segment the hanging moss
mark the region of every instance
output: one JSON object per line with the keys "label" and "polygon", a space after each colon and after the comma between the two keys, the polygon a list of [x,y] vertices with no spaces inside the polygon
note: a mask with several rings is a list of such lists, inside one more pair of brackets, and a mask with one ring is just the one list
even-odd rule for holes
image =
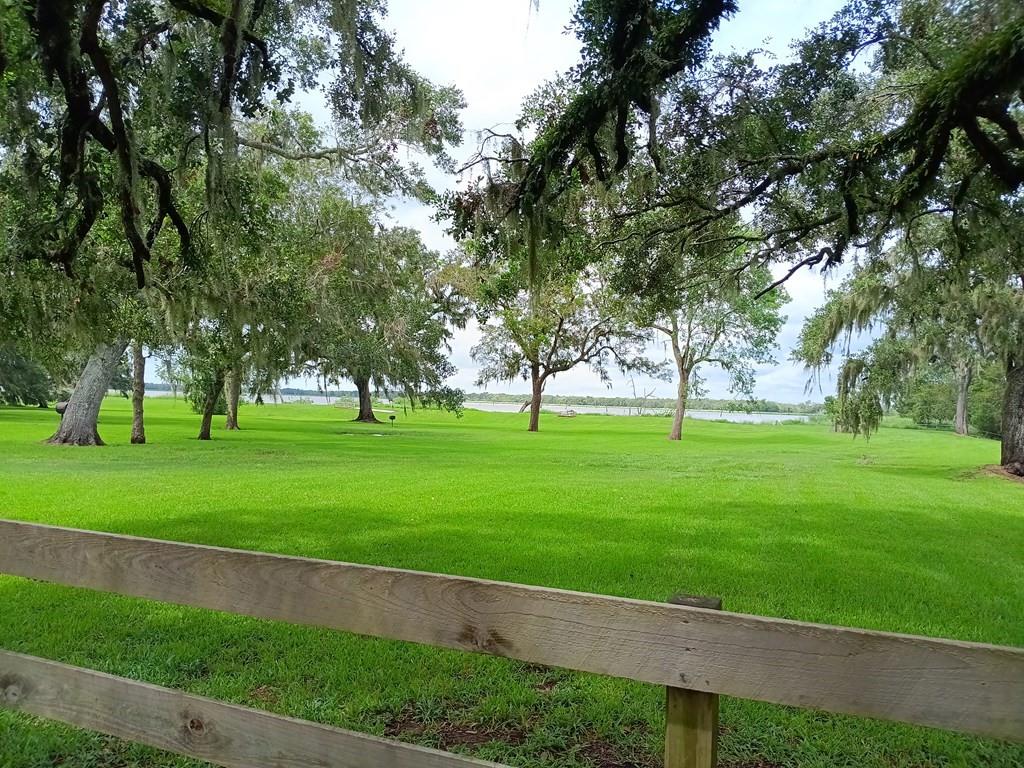
{"label": "hanging moss", "polygon": [[556,119],[544,128],[531,147],[530,160],[517,191],[516,205],[520,211],[527,212],[542,204],[554,178],[571,171],[577,153],[589,156],[596,176],[602,182],[609,178],[608,161],[598,139],[599,133],[610,127],[615,138],[614,172],[621,171],[628,159],[627,126],[633,109],[651,115],[660,92],[670,78],[687,68],[699,64],[706,54],[710,36],[722,19],[736,11],[735,0],[701,0],[681,9],[655,8],[653,2],[615,3],[614,13],[600,4],[590,8],[585,2],[575,17],[577,32],[585,43],[584,64],[578,71],[578,93]]}
{"label": "hanging moss", "polygon": [[[933,183],[944,160],[955,128],[969,126],[976,121],[981,104],[999,94],[1014,92],[1024,86],[1024,13],[982,38],[934,75],[922,88],[911,114],[901,127],[876,141],[865,154],[869,160],[883,159],[888,153],[910,151],[913,156],[891,196],[890,205],[893,211],[902,212],[924,195]],[[990,165],[1003,163],[1011,174],[1016,174],[1016,185],[1024,183],[1024,169],[1007,158],[994,156],[984,158]],[[1002,176],[999,168],[993,168],[997,176]]]}

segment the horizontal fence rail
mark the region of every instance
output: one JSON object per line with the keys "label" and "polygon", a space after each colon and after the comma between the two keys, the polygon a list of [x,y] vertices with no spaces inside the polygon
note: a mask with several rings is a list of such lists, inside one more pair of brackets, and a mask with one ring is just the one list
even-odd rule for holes
{"label": "horizontal fence rail", "polygon": [[390,768],[505,768],[497,764],[251,709],[140,682],[0,650],[0,704],[30,713],[232,768]]}
{"label": "horizontal fence rail", "polygon": [[1024,740],[1024,649],[828,626],[699,608],[467,578],[155,540],[0,520],[0,572],[90,589],[492,655],[686,689],[840,713],[868,716],[1011,740]]}

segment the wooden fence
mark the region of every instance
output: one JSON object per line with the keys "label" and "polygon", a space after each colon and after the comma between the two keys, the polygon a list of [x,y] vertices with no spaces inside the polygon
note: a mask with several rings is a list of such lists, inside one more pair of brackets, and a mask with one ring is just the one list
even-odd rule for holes
{"label": "wooden fence", "polygon": [[[481,653],[667,686],[666,765],[670,768],[707,768],[714,765],[718,694],[916,724],[1010,740],[1024,741],[1024,649],[845,628],[738,614],[692,604],[660,603],[412,571],[187,544],[0,520],[0,573],[172,603]],[[143,683],[10,652],[0,650],[0,705],[223,765],[256,768],[276,766],[368,768],[374,766],[442,768],[494,765],[465,757],[270,714]]]}

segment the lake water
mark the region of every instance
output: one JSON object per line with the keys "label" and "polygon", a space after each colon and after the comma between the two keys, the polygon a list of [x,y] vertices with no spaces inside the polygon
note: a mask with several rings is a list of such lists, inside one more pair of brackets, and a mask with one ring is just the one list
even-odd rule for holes
{"label": "lake water", "polygon": [[[723,420],[736,423],[747,423],[770,424],[788,421],[809,421],[810,415],[803,414],[731,411],[688,409],[686,414],[689,418],[705,420]],[[671,409],[657,408],[644,408],[641,414],[636,407],[612,406],[545,404],[541,409],[547,412],[556,413],[572,410],[579,414],[591,414],[621,416],[635,416],[640,415],[667,416],[671,414]],[[466,401],[465,407],[481,411],[513,413],[520,411],[521,403],[482,401]],[[338,398],[328,398],[322,395],[310,396],[285,395],[278,399],[286,402],[303,401],[323,405],[332,405],[338,402]],[[266,395],[264,399],[267,404],[274,402]],[[351,400],[342,399],[344,402],[354,404]]]}
{"label": "lake water", "polygon": [[[687,417],[705,420],[724,420],[737,423],[777,423],[794,420],[807,421],[810,417],[806,414],[796,414],[688,409],[686,413]],[[662,408],[645,408],[641,411],[635,407],[564,404],[544,404],[541,409],[547,412],[559,413],[571,410],[579,414],[592,414],[622,416],[636,416],[640,415],[669,416],[673,410]],[[483,411],[500,412],[518,412],[522,404],[501,402],[478,402],[466,401],[466,407]]]}

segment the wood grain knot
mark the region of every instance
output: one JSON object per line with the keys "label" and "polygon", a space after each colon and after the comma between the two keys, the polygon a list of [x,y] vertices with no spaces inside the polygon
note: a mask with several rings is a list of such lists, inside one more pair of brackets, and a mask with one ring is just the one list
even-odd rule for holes
{"label": "wood grain knot", "polygon": [[9,707],[16,707],[25,697],[29,690],[28,683],[13,675],[0,676],[0,704]]}
{"label": "wood grain knot", "polygon": [[214,722],[203,716],[203,713],[192,710],[187,710],[181,713],[181,739],[183,743],[195,748],[211,748],[224,746],[224,738],[218,733]]}
{"label": "wood grain knot", "polygon": [[514,647],[512,643],[495,630],[479,628],[469,624],[465,624],[457,637],[459,644],[471,650],[486,652],[495,655],[504,656],[512,653]]}

